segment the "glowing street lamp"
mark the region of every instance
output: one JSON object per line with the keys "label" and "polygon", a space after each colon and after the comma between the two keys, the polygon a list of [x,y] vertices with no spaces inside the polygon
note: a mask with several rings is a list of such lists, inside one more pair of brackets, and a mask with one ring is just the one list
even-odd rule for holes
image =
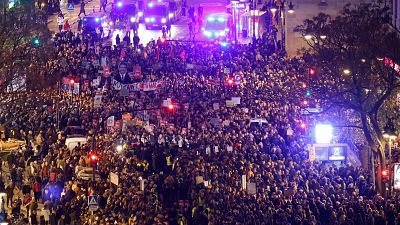
{"label": "glowing street lamp", "polygon": [[348,69],[344,69],[343,72],[345,75],[348,75],[352,72]]}
{"label": "glowing street lamp", "polygon": [[290,2],[288,6],[288,12],[289,14],[293,14],[295,12],[294,7],[292,2]]}

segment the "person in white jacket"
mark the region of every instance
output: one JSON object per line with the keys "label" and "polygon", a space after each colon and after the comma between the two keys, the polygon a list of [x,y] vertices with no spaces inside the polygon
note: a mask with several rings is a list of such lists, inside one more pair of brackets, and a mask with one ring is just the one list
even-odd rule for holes
{"label": "person in white jacket", "polygon": [[62,13],[60,12],[57,19],[59,30],[60,34],[63,28],[64,21],[64,17]]}

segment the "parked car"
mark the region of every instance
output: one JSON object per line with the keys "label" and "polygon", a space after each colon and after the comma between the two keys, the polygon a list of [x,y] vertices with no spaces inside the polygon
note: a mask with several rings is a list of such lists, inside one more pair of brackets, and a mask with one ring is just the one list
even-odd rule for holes
{"label": "parked car", "polygon": [[95,181],[99,181],[101,180],[100,176],[98,172],[93,170],[94,169],[88,169],[86,168],[78,172],[77,177],[79,179],[85,181],[93,180],[93,176],[95,179]]}

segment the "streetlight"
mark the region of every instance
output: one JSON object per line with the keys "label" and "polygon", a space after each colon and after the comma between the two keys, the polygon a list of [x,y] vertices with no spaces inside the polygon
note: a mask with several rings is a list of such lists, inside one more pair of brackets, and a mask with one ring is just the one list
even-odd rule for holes
{"label": "streetlight", "polygon": [[270,11],[274,13],[278,10],[277,9],[275,2],[273,2],[271,6]]}
{"label": "streetlight", "polygon": [[308,40],[312,39],[312,35],[311,34],[308,34],[304,35],[304,37],[307,41]]}
{"label": "streetlight", "polygon": [[116,150],[118,151],[116,152],[121,152],[123,150],[123,146],[121,145],[117,145]]}
{"label": "streetlight", "polygon": [[344,69],[343,72],[344,74],[348,75],[352,72],[348,69]]}
{"label": "streetlight", "polygon": [[294,7],[292,2],[290,2],[288,6],[288,13],[293,14],[295,12]]}
{"label": "streetlight", "polygon": [[[387,140],[389,149],[388,148],[389,157],[388,155],[389,160],[388,163],[389,171],[391,168],[392,153],[391,155],[392,148],[392,141],[394,141],[397,137],[395,128],[392,120],[390,119],[388,119],[388,123],[386,125],[384,129],[383,137]],[[391,195],[391,189],[392,191],[391,184],[392,179],[391,181],[392,176],[390,176],[389,189],[390,190],[389,192]]]}

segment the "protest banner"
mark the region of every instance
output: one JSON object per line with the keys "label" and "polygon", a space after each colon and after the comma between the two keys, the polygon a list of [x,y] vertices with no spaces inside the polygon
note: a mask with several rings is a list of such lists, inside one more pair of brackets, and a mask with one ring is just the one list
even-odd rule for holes
{"label": "protest banner", "polygon": [[163,81],[149,82],[140,82],[129,84],[123,84],[113,79],[112,82],[112,86],[114,90],[120,90],[124,88],[126,88],[129,92],[138,91],[152,91],[159,90],[163,88],[165,83]]}

